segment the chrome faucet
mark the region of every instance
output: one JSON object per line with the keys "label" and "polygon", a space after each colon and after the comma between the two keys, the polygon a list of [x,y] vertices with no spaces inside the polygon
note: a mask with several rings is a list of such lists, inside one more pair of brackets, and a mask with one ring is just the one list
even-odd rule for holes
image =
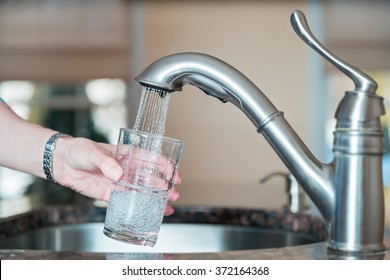
{"label": "chrome faucet", "polygon": [[180,90],[187,84],[197,87],[207,94],[223,101],[233,103],[252,121],[258,132],[263,135],[318,208],[328,226],[329,235],[328,246],[330,252],[338,254],[356,255],[379,254],[386,250],[383,243],[384,227],[384,204],[382,170],[383,136],[380,118],[385,112],[382,98],[376,94],[377,84],[373,79],[335,56],[319,43],[310,30],[303,13],[295,10],[291,17],[292,26],[297,33],[306,43],[354,81],[356,88],[346,92],[338,107],[335,115],[337,122],[334,133],[333,161],[326,164],[316,159],[285,119],[282,112],[278,111],[260,89],[241,73],[226,63],[208,55],[195,53],[184,53],[174,54],[160,59],[148,66],[136,79],[142,86],[154,89],[162,97],[167,93]]}

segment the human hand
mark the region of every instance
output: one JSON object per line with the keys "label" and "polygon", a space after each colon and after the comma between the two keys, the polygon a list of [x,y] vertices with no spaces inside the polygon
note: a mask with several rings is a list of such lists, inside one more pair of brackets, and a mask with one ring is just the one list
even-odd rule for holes
{"label": "human hand", "polygon": [[[124,172],[119,163],[114,158],[116,146],[108,144],[99,143],[83,138],[63,138],[58,140],[53,159],[53,174],[56,181],[62,185],[70,188],[86,196],[100,200],[108,201],[110,194],[112,182],[117,182],[123,178]],[[169,201],[175,201],[180,197],[175,187],[171,189],[169,196]],[[172,205],[168,205],[164,215],[171,215],[173,211]],[[181,179],[177,176],[174,181],[175,184],[179,184]]]}

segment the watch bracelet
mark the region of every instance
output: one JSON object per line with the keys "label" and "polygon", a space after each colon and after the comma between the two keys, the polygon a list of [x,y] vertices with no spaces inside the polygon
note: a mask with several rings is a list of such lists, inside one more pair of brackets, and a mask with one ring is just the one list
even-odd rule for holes
{"label": "watch bracelet", "polygon": [[71,138],[71,136],[63,133],[58,132],[54,134],[48,139],[48,140],[45,146],[43,157],[43,170],[46,176],[46,179],[52,182],[56,183],[56,180],[54,179],[53,170],[53,163],[54,153],[56,146],[58,140],[62,138]]}

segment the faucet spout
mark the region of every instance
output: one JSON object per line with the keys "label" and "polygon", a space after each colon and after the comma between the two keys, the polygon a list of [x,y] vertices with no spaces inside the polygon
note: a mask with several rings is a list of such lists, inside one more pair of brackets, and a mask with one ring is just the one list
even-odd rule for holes
{"label": "faucet spout", "polygon": [[289,124],[285,119],[282,112],[278,111],[262,91],[243,74],[228,64],[214,57],[205,54],[195,53],[180,53],[164,57],[158,60],[145,69],[136,79],[143,86],[156,88],[167,91],[181,91],[184,85],[192,85],[200,89],[208,95],[212,96],[224,102],[230,102],[239,108],[252,122],[255,126],[257,131],[263,135],[303,187],[314,202],[326,220],[330,222],[335,206],[335,191],[331,182],[331,166],[319,162],[312,154]]}
{"label": "faucet spout", "polygon": [[142,72],[136,79],[139,82],[144,86],[157,88],[170,92],[182,90],[183,86],[189,84],[197,87],[207,94],[212,96],[224,102],[231,102],[243,111],[259,130],[270,115],[274,114],[277,110],[264,94],[248,79],[242,74],[231,66],[216,58],[205,54],[195,53],[179,53],[162,58],[156,61]]}

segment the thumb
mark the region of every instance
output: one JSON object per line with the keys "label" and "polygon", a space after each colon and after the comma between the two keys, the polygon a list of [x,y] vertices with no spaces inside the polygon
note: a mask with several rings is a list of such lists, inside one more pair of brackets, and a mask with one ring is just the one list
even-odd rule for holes
{"label": "thumb", "polygon": [[112,181],[118,181],[123,178],[124,172],[123,170],[117,161],[113,158],[104,153],[104,152],[100,151],[100,152],[96,154],[96,158],[95,161],[96,165],[100,170],[103,174],[106,177]]}

